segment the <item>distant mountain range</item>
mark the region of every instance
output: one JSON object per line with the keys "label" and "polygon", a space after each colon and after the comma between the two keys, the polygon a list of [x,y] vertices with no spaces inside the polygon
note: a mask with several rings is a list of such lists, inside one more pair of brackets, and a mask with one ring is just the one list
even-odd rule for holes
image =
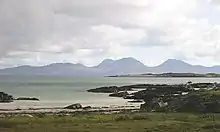
{"label": "distant mountain range", "polygon": [[153,67],[149,67],[145,65],[139,61],[135,59],[130,57],[131,58],[125,58],[117,60],[105,59],[107,60],[102,61],[99,65],[92,67],[88,67],[81,64],[63,63],[56,63],[44,66],[38,66],[40,67],[32,66],[22,66],[10,68],[2,69],[0,71],[0,75],[37,75],[58,76],[109,76],[113,75],[134,74],[155,73],[164,73],[168,72],[183,73],[220,73],[220,66],[207,67],[199,65],[192,65],[180,60],[172,59],[170,59],[166,61],[160,65]]}

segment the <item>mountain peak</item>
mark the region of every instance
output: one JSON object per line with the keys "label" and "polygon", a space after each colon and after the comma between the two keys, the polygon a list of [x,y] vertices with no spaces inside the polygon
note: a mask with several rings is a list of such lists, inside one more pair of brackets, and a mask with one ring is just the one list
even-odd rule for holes
{"label": "mountain peak", "polygon": [[142,64],[140,61],[132,57],[126,57],[128,58],[123,58],[115,61],[118,62],[124,62],[133,63],[137,63]]}
{"label": "mountain peak", "polygon": [[162,65],[156,66],[156,70],[154,71],[161,72],[191,72],[190,69],[192,70],[193,65],[191,65],[181,60],[173,59],[168,59],[168,60],[161,64]]}
{"label": "mountain peak", "polygon": [[105,67],[109,66],[114,63],[114,60],[110,59],[106,59],[104,60],[97,66],[98,68],[101,67]]}
{"label": "mountain peak", "polygon": [[104,60],[100,63],[105,63],[114,62],[114,60],[110,59],[106,59]]}
{"label": "mountain peak", "polygon": [[97,66],[95,67],[98,68],[103,69],[107,75],[115,75],[120,74],[139,73],[146,72],[147,68],[148,67],[144,65],[144,64],[137,60],[131,57],[126,57],[128,58],[124,58],[116,60],[107,59],[105,60]]}
{"label": "mountain peak", "polygon": [[126,57],[118,60],[138,60],[132,57]]}
{"label": "mountain peak", "polygon": [[168,60],[161,64],[162,65],[191,65],[181,60],[173,59],[168,59]]}

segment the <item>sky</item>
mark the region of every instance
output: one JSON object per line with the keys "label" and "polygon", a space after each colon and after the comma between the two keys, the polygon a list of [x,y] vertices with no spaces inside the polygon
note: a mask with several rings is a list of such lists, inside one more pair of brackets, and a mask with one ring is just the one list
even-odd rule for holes
{"label": "sky", "polygon": [[90,66],[96,65],[106,58],[114,59],[118,59],[126,57],[134,57],[149,66],[155,66],[169,59],[177,59],[185,61],[192,64],[198,64],[207,66],[220,65],[220,0],[79,0],[0,0],[0,68],[10,67],[22,65],[44,65],[52,63],[62,63],[66,62],[77,63],[81,63]]}

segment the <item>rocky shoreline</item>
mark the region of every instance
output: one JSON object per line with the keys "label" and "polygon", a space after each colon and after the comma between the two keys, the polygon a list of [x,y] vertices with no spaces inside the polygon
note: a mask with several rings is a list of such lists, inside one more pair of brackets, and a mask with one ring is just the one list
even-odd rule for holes
{"label": "rocky shoreline", "polygon": [[[210,112],[220,113],[220,83],[193,83],[190,81],[185,84],[175,84],[171,85],[165,84],[142,84],[126,86],[116,87],[118,86],[104,87],[93,89],[88,90],[88,92],[103,93],[109,92],[109,97],[118,97],[126,99],[132,99],[132,102],[139,102],[137,103],[144,102],[140,107],[141,110],[152,112],[194,112],[199,113],[197,112],[212,113]],[[128,93],[128,91],[134,91],[134,89],[142,89],[136,92]]]}
{"label": "rocky shoreline", "polygon": [[[106,107],[101,107],[83,106],[79,103],[73,104],[67,106],[56,108],[42,108],[36,109],[32,108],[26,109],[16,109],[0,110],[0,112],[6,113],[11,112],[11,113],[34,112],[32,113],[38,112],[55,113],[59,112],[96,111],[102,111],[102,112],[126,110],[136,110],[152,112],[189,112],[202,113],[200,112],[208,113],[213,112],[220,113],[220,83],[193,83],[189,81],[185,84],[175,84],[171,85],[165,84],[142,84],[123,86],[117,87],[119,86],[102,87],[88,90],[88,92],[99,93],[108,93],[110,97],[114,97],[126,99],[129,103],[133,104],[137,103],[137,105],[128,106]],[[39,101],[39,99],[37,98],[24,97],[20,97],[16,99],[11,95],[7,94],[3,92],[0,92],[0,103],[8,103],[12,102],[16,100]]]}
{"label": "rocky shoreline", "polygon": [[[60,107],[51,107],[37,108],[31,107],[23,108],[17,107],[19,108],[11,108],[13,109],[7,108],[0,109],[0,114],[5,114],[9,113],[14,114],[23,114],[27,113],[31,114],[38,113],[50,114],[62,113],[66,113],[85,112],[102,112],[106,113],[111,112],[117,112],[125,110],[139,110],[140,108],[139,106],[131,105],[130,106],[126,105],[122,106],[123,105],[113,106],[106,106],[96,107],[87,105],[83,106],[83,105],[79,103],[75,103],[73,104]],[[41,101],[37,98],[29,97],[21,97],[15,98],[11,95],[3,92],[0,92],[1,101],[0,103],[10,103],[18,101],[34,101],[33,103],[36,101]]]}

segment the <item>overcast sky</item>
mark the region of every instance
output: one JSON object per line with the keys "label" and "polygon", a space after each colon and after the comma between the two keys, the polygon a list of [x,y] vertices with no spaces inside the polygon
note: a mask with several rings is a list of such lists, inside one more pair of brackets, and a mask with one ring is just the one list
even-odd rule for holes
{"label": "overcast sky", "polygon": [[119,59],[125,57],[134,57],[149,66],[155,66],[170,58],[180,59],[193,64],[199,64],[209,66],[216,65],[220,65],[220,0],[18,0],[0,0],[0,68],[22,65],[42,65],[57,62],[63,62],[82,63],[89,66],[95,65],[106,58]]}

